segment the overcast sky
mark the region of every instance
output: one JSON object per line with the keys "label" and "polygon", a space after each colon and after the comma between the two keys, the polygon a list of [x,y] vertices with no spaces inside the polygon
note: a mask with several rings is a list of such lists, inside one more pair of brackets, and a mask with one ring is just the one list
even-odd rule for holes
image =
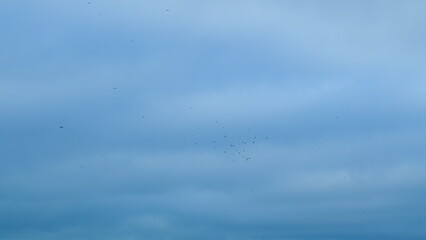
{"label": "overcast sky", "polygon": [[166,240],[360,240],[394,239],[417,240],[426,239],[426,1],[348,1],[178,0],[85,0],[1,0],[0,8],[0,240],[137,240],[141,239]]}

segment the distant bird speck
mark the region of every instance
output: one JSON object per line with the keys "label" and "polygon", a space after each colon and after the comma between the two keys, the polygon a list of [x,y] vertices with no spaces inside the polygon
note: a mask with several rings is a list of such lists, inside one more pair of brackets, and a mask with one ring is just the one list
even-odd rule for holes
{"label": "distant bird speck", "polygon": [[58,128],[62,129],[65,127],[61,126]]}

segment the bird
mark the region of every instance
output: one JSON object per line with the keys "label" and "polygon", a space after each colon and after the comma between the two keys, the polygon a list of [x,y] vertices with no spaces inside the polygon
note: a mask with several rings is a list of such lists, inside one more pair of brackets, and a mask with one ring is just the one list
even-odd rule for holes
{"label": "bird", "polygon": [[62,129],[65,127],[61,126],[58,128]]}

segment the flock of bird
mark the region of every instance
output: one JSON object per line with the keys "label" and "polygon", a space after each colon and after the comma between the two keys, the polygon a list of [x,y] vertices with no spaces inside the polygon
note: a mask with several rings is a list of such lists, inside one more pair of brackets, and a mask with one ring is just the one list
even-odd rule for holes
{"label": "flock of bird", "polygon": [[[203,141],[184,141],[185,145],[191,142],[198,147],[203,146],[209,145],[216,149],[220,151],[235,163],[239,159],[247,161],[252,160],[252,156],[251,152],[254,148],[254,144],[256,144],[258,140],[257,136],[250,137],[246,137],[246,139],[240,138],[236,139],[227,134],[226,135],[224,130],[223,132],[224,126],[216,128],[216,130],[221,130],[218,136],[218,132],[215,133],[215,139],[208,144]],[[65,125],[60,125],[59,129],[63,130]],[[220,125],[219,121],[216,120],[215,123],[216,125]],[[118,90],[118,87],[113,87],[112,90]],[[145,115],[141,115],[140,118],[145,119]],[[264,138],[268,141],[268,136]],[[150,138],[148,139],[151,141],[154,139]],[[199,127],[197,130],[201,130]],[[252,131],[249,128],[248,131]]]}
{"label": "flock of bird", "polygon": [[[250,145],[256,144],[257,137],[255,136],[248,140],[231,141],[230,137],[227,136],[229,135],[223,135],[223,137],[222,141],[216,141],[218,140],[213,141],[214,148],[217,149],[218,147],[222,147],[223,154],[227,155],[231,157],[233,162],[236,162],[235,158],[232,158],[231,156],[233,155],[246,161],[252,160],[252,157],[249,150],[253,148]],[[58,129],[64,129],[64,125],[60,125]],[[118,87],[112,87],[113,90],[118,90]],[[170,10],[171,9],[166,9],[163,11],[169,12]],[[194,145],[199,145],[199,142],[195,142]],[[216,120],[215,123],[219,125],[219,121]],[[91,4],[90,0],[87,4]],[[131,43],[134,40],[130,40]],[[143,119],[146,116],[142,116]],[[152,140],[152,138],[149,139]]]}

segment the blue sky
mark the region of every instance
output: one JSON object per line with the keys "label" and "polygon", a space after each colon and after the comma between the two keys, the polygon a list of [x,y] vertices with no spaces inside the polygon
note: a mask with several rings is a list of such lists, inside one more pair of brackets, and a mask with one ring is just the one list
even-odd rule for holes
{"label": "blue sky", "polygon": [[0,2],[0,200],[0,238],[5,240],[96,239],[109,240],[164,239],[285,240],[426,239],[426,234],[426,111],[426,60],[426,18],[424,1],[262,1],[258,0],[174,1],[99,0],[89,1],[6,0]]}

